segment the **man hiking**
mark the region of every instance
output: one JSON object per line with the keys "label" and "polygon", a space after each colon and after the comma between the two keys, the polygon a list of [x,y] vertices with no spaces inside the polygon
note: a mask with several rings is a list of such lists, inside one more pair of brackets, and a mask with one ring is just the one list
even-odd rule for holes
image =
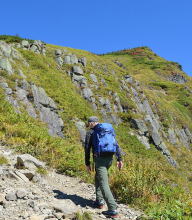
{"label": "man hiking", "polygon": [[97,116],[91,116],[88,120],[88,127],[91,129],[86,133],[85,144],[85,161],[86,167],[88,172],[91,172],[90,159],[90,154],[92,150],[95,167],[96,174],[95,175],[95,180],[96,200],[95,204],[97,208],[103,208],[105,201],[109,210],[101,212],[107,216],[113,218],[117,217],[118,215],[117,209],[117,205],[113,196],[110,189],[108,179],[108,169],[112,165],[113,157],[114,153],[117,158],[117,166],[120,170],[123,166],[121,155],[121,151],[119,147],[115,138],[115,133],[113,128],[111,124],[105,123],[99,123]]}

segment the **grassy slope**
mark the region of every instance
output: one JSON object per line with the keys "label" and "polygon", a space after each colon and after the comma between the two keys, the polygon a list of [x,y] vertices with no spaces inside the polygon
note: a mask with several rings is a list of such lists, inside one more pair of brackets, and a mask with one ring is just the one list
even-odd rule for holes
{"label": "grassy slope", "polygon": [[[22,152],[28,152],[46,161],[52,166],[56,167],[61,172],[65,172],[70,175],[76,175],[80,176],[85,180],[89,181],[90,177],[84,172],[83,150],[79,142],[79,135],[77,130],[74,125],[74,118],[78,118],[85,121],[89,115],[95,114],[87,102],[81,98],[77,89],[72,84],[68,75],[62,71],[72,67],[69,65],[64,65],[62,69],[58,69],[53,57],[54,50],[62,47],[48,45],[48,55],[45,57],[41,55],[37,55],[32,52],[20,50],[30,64],[30,68],[24,67],[20,61],[15,64],[16,69],[22,69],[28,80],[44,88],[48,95],[54,99],[59,107],[64,110],[60,112],[65,126],[65,139],[55,138],[49,136],[45,127],[42,123],[29,117],[25,112],[21,115],[16,114],[10,105],[5,101],[1,101],[0,106],[0,139]],[[187,166],[191,170],[192,166],[189,162],[191,155],[184,147],[176,150],[173,146],[169,146],[175,157],[181,158],[185,155],[185,160],[180,160],[181,168],[176,171],[168,165],[163,156],[152,147],[150,150],[146,150],[138,141],[135,137],[128,134],[130,128],[126,120],[123,124],[116,128],[118,140],[123,149],[126,153],[124,170],[118,174],[115,167],[111,170],[112,176],[111,181],[112,187],[114,192],[120,200],[146,210],[147,213],[153,215],[153,219],[159,219],[160,216],[176,216],[175,212],[179,212],[177,217],[171,219],[179,219],[178,216],[191,211],[190,205],[185,205],[190,202],[190,195],[183,192],[182,187],[184,186],[190,189],[190,184],[182,173]],[[166,119],[172,120],[173,115],[178,117],[177,121],[181,124],[191,120],[191,112],[189,108],[184,108],[180,100],[187,98],[183,91],[183,85],[179,86],[181,91],[178,95],[178,86],[162,79],[162,76],[158,76],[151,67],[152,64],[146,64],[143,58],[136,61],[133,55],[127,54],[120,55],[115,54],[104,56],[98,56],[85,51],[68,48],[64,48],[80,57],[83,56],[87,57],[88,64],[85,70],[85,74],[90,82],[89,73],[95,73],[99,79],[104,78],[107,83],[107,87],[102,86],[101,81],[99,91],[93,91],[105,97],[109,96],[108,91],[116,91],[123,102],[133,104],[126,98],[126,94],[119,89],[119,79],[128,72],[145,85],[145,91],[151,102],[159,100],[158,109]],[[154,55],[159,69],[166,68],[166,61],[161,58]],[[113,59],[117,59],[127,67],[128,71],[121,68],[112,62]],[[11,77],[6,76],[10,85],[14,88],[14,80],[19,76],[16,74]],[[166,95],[161,92],[162,88],[162,83],[166,88]],[[2,90],[0,90],[1,100],[4,100]],[[113,69],[116,73],[115,77],[110,73]],[[96,66],[92,67],[91,62],[95,62]]]}

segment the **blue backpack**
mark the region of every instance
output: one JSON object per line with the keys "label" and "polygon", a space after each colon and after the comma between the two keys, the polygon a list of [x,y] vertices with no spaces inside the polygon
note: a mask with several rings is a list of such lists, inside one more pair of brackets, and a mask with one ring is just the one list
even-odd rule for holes
{"label": "blue backpack", "polygon": [[115,138],[115,133],[113,128],[111,124],[107,123],[101,123],[97,125],[96,125],[94,129],[93,136],[93,141],[94,153],[98,154],[98,155],[103,152],[111,152],[115,153],[117,149],[117,142]]}

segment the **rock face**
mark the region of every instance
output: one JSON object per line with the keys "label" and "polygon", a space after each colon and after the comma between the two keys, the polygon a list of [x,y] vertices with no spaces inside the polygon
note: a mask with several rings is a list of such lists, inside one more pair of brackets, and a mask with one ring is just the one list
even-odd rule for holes
{"label": "rock face", "polygon": [[19,83],[19,87],[17,84],[15,91],[13,92],[11,88],[9,88],[7,83],[5,82],[1,82],[0,85],[4,90],[6,95],[6,99],[13,105],[16,111],[16,112],[20,113],[20,104],[24,105],[29,115],[34,118],[37,118],[37,115],[39,115],[40,120],[44,122],[48,125],[48,130],[50,135],[64,137],[63,133],[64,125],[63,121],[59,115],[58,113],[59,109],[57,107],[55,103],[46,93],[43,88],[37,86],[33,84],[29,84],[25,79]]}
{"label": "rock face", "polygon": [[176,73],[172,75],[167,79],[176,83],[183,84],[187,82],[187,79],[183,76],[179,74]]}
{"label": "rock face", "polygon": [[25,40],[23,40],[20,45],[21,48],[26,50],[30,50],[38,54],[41,54],[46,55],[46,44],[43,42],[39,40],[34,40],[31,44],[29,41]]}
{"label": "rock face", "polygon": [[56,105],[53,100],[49,97],[48,97],[43,88],[38,87],[34,85],[32,85],[32,92],[34,100],[34,103],[36,107],[40,114],[40,119],[44,122],[48,124],[49,131],[50,135],[54,135],[53,136],[57,135],[63,137],[63,132],[64,125],[62,120],[57,113],[58,110]]}
{"label": "rock face", "polygon": [[16,167],[21,168],[26,167],[24,168],[28,168],[28,164],[33,164],[37,167],[45,167],[45,164],[42,162],[38,160],[32,156],[28,154],[24,154],[22,155],[18,155],[17,158],[17,162]]}
{"label": "rock face", "polygon": [[13,73],[13,70],[11,65],[8,59],[6,58],[0,58],[0,69],[4,70],[10,75],[14,74]]}

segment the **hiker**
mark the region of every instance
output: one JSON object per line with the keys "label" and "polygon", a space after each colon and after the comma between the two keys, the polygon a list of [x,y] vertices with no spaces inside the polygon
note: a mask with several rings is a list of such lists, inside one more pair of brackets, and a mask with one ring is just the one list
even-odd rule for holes
{"label": "hiker", "polygon": [[[88,172],[91,172],[90,157],[91,150],[93,154],[93,158],[95,165],[95,172],[96,170],[95,179],[96,198],[95,205],[96,207],[102,209],[106,201],[108,207],[108,211],[101,212],[106,216],[114,218],[118,215],[117,209],[117,205],[113,196],[110,189],[108,179],[108,169],[112,165],[113,157],[114,153],[117,158],[117,166],[120,170],[123,166],[121,155],[121,150],[118,145],[115,139],[115,134],[111,124],[105,123],[100,124],[98,118],[95,116],[91,116],[88,120],[88,127],[91,129],[86,133],[85,144],[85,164]],[[107,142],[115,142],[113,143],[104,143],[104,145],[109,145],[109,152],[102,149],[98,149],[98,142],[97,138],[98,130],[102,130],[103,126],[107,127],[108,131],[112,134],[103,133],[103,136],[108,135],[110,136],[103,138],[110,141]]]}

